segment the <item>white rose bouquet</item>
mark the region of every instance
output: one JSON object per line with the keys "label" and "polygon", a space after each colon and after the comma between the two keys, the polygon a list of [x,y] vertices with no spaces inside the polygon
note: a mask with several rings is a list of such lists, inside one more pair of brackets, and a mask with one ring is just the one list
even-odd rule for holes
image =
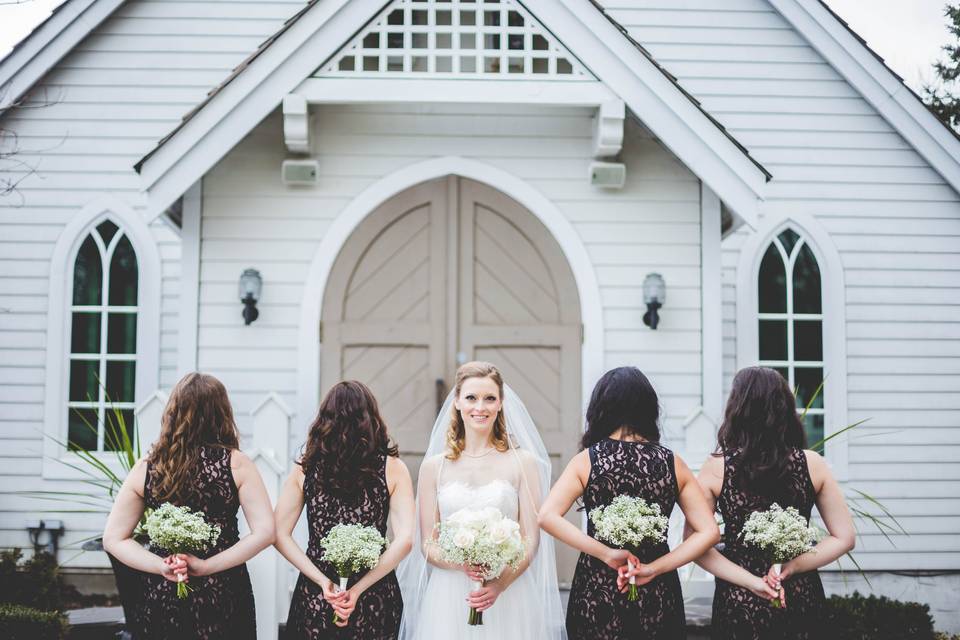
{"label": "white rose bouquet", "polygon": [[[589,516],[595,526],[595,537],[620,548],[636,548],[645,542],[661,542],[666,540],[666,534],[669,522],[667,517],[663,515],[658,504],[648,504],[644,499],[619,494],[607,507],[598,507],[590,512]],[[638,591],[635,577],[631,577],[627,600],[635,602],[638,598]]]}
{"label": "white rose bouquet", "polygon": [[[173,554],[188,553],[195,554],[206,550],[219,538],[221,531],[219,526],[208,524],[201,513],[194,512],[188,507],[177,507],[170,503],[165,503],[150,513],[143,528],[149,537],[151,544]],[[187,597],[190,590],[185,581],[185,576],[178,573],[177,597],[183,599]]]}
{"label": "white rose bouquet", "polygon": [[[817,527],[809,526],[807,522],[793,506],[784,510],[775,502],[767,511],[752,512],[744,525],[741,535],[743,541],[764,551],[772,560],[775,574],[779,575],[783,563],[793,559],[813,549],[820,537]],[[783,604],[778,598],[771,601],[772,606],[780,608]]]}
{"label": "white rose bouquet", "polygon": [[[339,587],[341,591],[346,589],[349,577],[363,570],[370,570],[378,563],[382,550],[387,545],[387,541],[376,528],[357,524],[337,524],[318,542],[324,550],[321,559],[334,565],[339,577]],[[338,621],[338,616],[334,613],[334,622]]]}
{"label": "white rose bouquet", "polygon": [[[481,566],[487,579],[496,579],[508,566],[516,568],[524,556],[525,550],[518,523],[506,517],[495,507],[478,509],[462,508],[440,523],[436,543],[444,560],[453,564]],[[482,613],[471,607],[468,619],[468,625],[483,625]],[[475,581],[473,590],[479,590],[484,583]]]}

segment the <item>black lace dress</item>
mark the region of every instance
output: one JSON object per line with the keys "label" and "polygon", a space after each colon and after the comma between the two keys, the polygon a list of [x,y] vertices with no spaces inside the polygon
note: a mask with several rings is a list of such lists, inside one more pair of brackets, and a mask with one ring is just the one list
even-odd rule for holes
{"label": "black lace dress", "polygon": [[[256,627],[253,592],[246,566],[242,564],[229,570],[208,576],[189,578],[190,595],[181,601],[176,595],[176,585],[159,575],[145,574],[143,600],[135,629],[131,629],[136,639],[177,640],[256,639]],[[213,547],[201,556],[209,557],[234,545],[239,539],[237,513],[240,505],[238,492],[231,469],[231,450],[219,447],[205,447],[201,452],[201,462],[196,474],[197,497],[179,506],[186,506],[203,514],[206,521],[221,526],[221,534]],[[151,491],[151,469],[148,465],[144,491],[146,506],[153,509],[161,506]],[[151,551],[164,557],[170,554],[165,550],[151,547]]]}
{"label": "black lace dress", "polygon": [[[300,573],[290,607],[287,625],[288,638],[355,640],[384,640],[397,638],[403,606],[399,584],[394,572],[390,572],[361,595],[346,627],[339,627],[333,624],[334,611],[324,598],[322,588]],[[375,484],[359,488],[354,496],[331,495],[320,484],[316,467],[305,470],[304,493],[309,531],[307,555],[325,576],[336,582],[338,577],[335,567],[320,559],[324,551],[318,542],[337,524],[360,524],[377,528],[382,535],[386,535],[390,498],[385,475],[387,455],[383,454],[382,471]],[[364,574],[349,577],[348,587],[354,585]]]}
{"label": "black lace dress", "polygon": [[[663,574],[639,588],[639,599],[634,602],[628,601],[627,594],[617,591],[616,571],[590,555],[580,554],[571,589],[566,621],[569,640],[607,640],[633,638],[676,640],[685,638],[685,618],[680,581],[676,571]],[[649,503],[659,504],[663,514],[669,516],[676,502],[679,492],[672,451],[658,444],[607,439],[590,447],[591,473],[583,494],[583,504],[588,513],[596,507],[609,505],[616,496],[623,494],[644,499]],[[634,551],[642,562],[651,562],[669,551],[667,543],[650,543]],[[588,534],[594,536],[594,523],[588,522]]]}
{"label": "black lace dress", "polygon": [[[814,640],[822,637],[820,623],[824,613],[825,599],[823,587],[818,573],[814,571],[792,576],[784,582],[786,608],[775,608],[766,600],[744,589],[717,578],[713,603],[712,636],[715,640]],[[738,473],[736,453],[725,453],[723,483],[716,507],[724,521],[724,556],[758,576],[765,576],[770,566],[770,560],[755,547],[744,545],[740,539],[743,524],[752,512],[767,510],[775,501],[782,507],[794,506],[808,521],[815,502],[815,491],[808,470],[806,456],[802,449],[794,449],[788,458],[785,482],[762,495],[746,484]]]}

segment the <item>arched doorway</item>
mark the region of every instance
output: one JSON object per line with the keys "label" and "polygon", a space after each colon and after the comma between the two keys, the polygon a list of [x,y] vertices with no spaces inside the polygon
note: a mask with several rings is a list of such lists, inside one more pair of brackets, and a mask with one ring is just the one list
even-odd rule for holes
{"label": "arched doorway", "polygon": [[[553,460],[555,478],[575,449],[580,428],[581,336],[580,304],[572,271],[555,239],[537,218],[505,194],[473,180],[450,176],[413,186],[383,203],[353,231],[334,262],[322,301],[321,393],[345,377],[361,380],[370,386],[412,472],[415,477],[439,406],[449,389],[457,363],[472,359],[492,360],[529,407]],[[566,552],[560,554],[561,581],[571,576],[574,558]]]}

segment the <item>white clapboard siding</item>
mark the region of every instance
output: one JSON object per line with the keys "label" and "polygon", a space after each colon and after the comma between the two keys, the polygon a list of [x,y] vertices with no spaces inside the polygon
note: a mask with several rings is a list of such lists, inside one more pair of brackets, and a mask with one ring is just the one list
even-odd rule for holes
{"label": "white clapboard siding", "polygon": [[[200,367],[224,377],[241,416],[270,389],[294,402],[298,312],[308,268],[330,223],[352,197],[381,177],[417,161],[448,154],[469,157],[504,169],[538,188],[567,215],[595,262],[607,323],[605,337],[610,362],[639,365],[652,374],[664,401],[666,433],[682,438],[681,422],[700,402],[699,182],[641,127],[630,122],[623,157],[628,166],[627,186],[618,192],[592,189],[584,179],[590,159],[592,112],[587,109],[549,109],[460,105],[426,110],[416,107],[359,106],[317,108],[314,117],[320,173],[317,187],[292,189],[282,185],[277,171],[285,156],[280,118],[274,113],[205,176],[200,275],[201,291],[199,349]],[[662,329],[655,333],[643,326],[642,282],[647,272],[659,270],[670,285],[671,305],[663,311]],[[264,286],[258,322],[242,328],[235,299],[238,274],[252,264],[262,272]],[[299,447],[303,437],[302,427],[312,416],[297,416],[291,445]]]}
{"label": "white clapboard siding", "polygon": [[[960,518],[960,504],[936,488],[945,481],[960,480],[960,456],[955,452],[960,422],[960,332],[955,321],[960,315],[960,198],[942,179],[765,0],[603,0],[603,4],[773,174],[762,215],[780,218],[795,212],[815,216],[834,241],[845,267],[846,284],[849,421],[870,417],[869,427],[850,442],[850,483],[884,497],[896,515],[917,515],[906,520],[911,537],[896,536],[896,550],[876,535],[858,551],[858,559],[865,568],[960,568],[955,539],[945,532]],[[747,232],[739,232],[724,242],[724,375],[727,390],[736,366],[735,287],[739,248]],[[917,505],[903,498],[941,495]]]}
{"label": "white clapboard siding", "polygon": [[[45,349],[50,255],[64,225],[84,206],[101,194],[113,194],[135,206],[140,202],[140,183],[132,165],[176,126],[177,122],[259,44],[305,4],[301,1],[277,0],[251,2],[189,1],[183,2],[134,0],[127,2],[53,68],[28,98],[35,108],[11,112],[1,125],[17,134],[21,159],[38,172],[19,184],[22,201],[0,200],[3,221],[0,236],[0,392],[0,488],[0,547],[30,547],[24,521],[37,518],[37,505],[9,507],[13,486],[31,490],[52,490],[67,486],[40,479],[41,455],[29,453],[42,448]],[[176,382],[180,251],[179,236],[166,225],[158,222],[152,226],[162,261],[159,372],[159,385],[168,389]],[[96,534],[102,526],[103,515],[51,513],[65,522],[67,544]],[[78,566],[105,566],[102,554],[84,554],[71,563]],[[270,373],[257,376],[256,385],[271,383]],[[52,503],[39,508],[58,508]]]}

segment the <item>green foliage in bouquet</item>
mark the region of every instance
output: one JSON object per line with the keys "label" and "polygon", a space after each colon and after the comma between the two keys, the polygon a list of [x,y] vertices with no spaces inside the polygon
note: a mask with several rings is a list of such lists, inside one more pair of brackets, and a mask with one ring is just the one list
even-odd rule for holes
{"label": "green foliage in bouquet", "polygon": [[828,640],[934,640],[935,636],[932,617],[928,605],[911,602],[904,602],[876,596],[865,597],[855,591],[851,596],[831,596],[827,602],[827,618],[825,626]]}
{"label": "green foliage in bouquet", "polygon": [[2,603],[0,607],[0,638],[7,640],[62,640],[67,637],[67,623],[65,617],[57,611],[44,611],[16,604]]}

